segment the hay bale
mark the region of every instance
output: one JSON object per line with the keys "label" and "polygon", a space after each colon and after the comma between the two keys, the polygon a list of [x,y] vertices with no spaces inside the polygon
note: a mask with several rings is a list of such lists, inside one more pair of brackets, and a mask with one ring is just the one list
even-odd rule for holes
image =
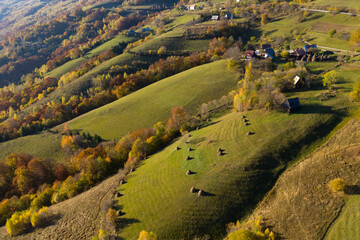
{"label": "hay bale", "polygon": [[178,147],[175,148],[176,152],[177,151],[181,149]]}
{"label": "hay bale", "polygon": [[204,195],[204,191],[203,190],[199,190],[198,192],[198,196],[203,196]]}
{"label": "hay bale", "polygon": [[190,193],[195,193],[196,191],[195,187],[193,187],[190,189]]}
{"label": "hay bale", "polygon": [[192,171],[191,173],[191,170],[187,170],[186,175],[191,175]]}
{"label": "hay bale", "polygon": [[245,123],[249,121],[247,119],[243,119],[244,124]]}
{"label": "hay bale", "polygon": [[253,133],[249,131],[249,132],[246,133],[247,136],[249,136],[253,134]]}
{"label": "hay bale", "polygon": [[126,213],[124,213],[120,210],[116,212],[117,217],[118,216],[121,216],[125,214]]}
{"label": "hay bale", "polygon": [[250,124],[246,122],[245,121],[244,126],[248,126]]}
{"label": "hay bale", "polygon": [[241,117],[245,119],[247,117],[244,115]]}
{"label": "hay bale", "polygon": [[217,151],[220,152],[224,151],[224,150],[220,148],[219,147]]}
{"label": "hay bale", "polygon": [[217,151],[217,155],[220,156],[224,155],[223,154],[221,151]]}
{"label": "hay bale", "polygon": [[122,185],[126,182],[124,180],[121,180],[119,185]]}
{"label": "hay bale", "polygon": [[187,150],[188,152],[192,151],[192,148],[190,146]]}
{"label": "hay bale", "polygon": [[187,155],[185,159],[186,161],[190,160],[190,157],[188,156]]}
{"label": "hay bale", "polygon": [[116,191],[115,198],[119,198],[121,195],[118,191],[117,193]]}

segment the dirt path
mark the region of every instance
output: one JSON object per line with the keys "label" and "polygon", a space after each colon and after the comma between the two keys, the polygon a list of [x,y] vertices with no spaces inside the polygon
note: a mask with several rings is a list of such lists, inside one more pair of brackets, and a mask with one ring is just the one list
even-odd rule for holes
{"label": "dirt path", "polygon": [[[339,52],[339,54],[343,54],[344,56],[344,53],[355,55],[358,55],[359,53],[353,51],[341,49],[334,48],[323,46],[317,45],[318,48],[321,49],[337,52]],[[309,45],[313,44],[312,43],[305,41],[303,42]]]}
{"label": "dirt path", "polygon": [[[58,213],[60,217],[54,224],[45,228],[36,229],[36,231],[11,238],[15,240],[45,240],[86,239],[90,239],[91,236],[97,235],[98,231],[102,225],[104,220],[102,216],[101,211],[105,203],[111,199],[115,188],[119,183],[119,175],[117,174],[91,189],[73,198],[52,206],[50,208],[54,213]],[[10,239],[5,227],[0,227],[0,239]]]}
{"label": "dirt path", "polygon": [[[326,13],[331,13],[331,11],[323,10],[316,9],[304,8],[300,8],[300,10],[307,11],[317,12]],[[360,14],[354,14],[346,12],[340,12],[339,14],[347,15],[352,16],[360,16]]]}

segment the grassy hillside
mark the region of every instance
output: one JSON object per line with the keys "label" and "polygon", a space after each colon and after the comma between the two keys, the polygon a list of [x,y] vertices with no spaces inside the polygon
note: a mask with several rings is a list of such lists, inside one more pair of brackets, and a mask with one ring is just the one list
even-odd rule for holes
{"label": "grassy hillside", "polygon": [[330,0],[332,1],[324,0],[316,0],[311,3],[313,4],[321,6],[327,6],[346,7],[354,9],[356,9],[360,7],[360,2],[357,0]]}
{"label": "grassy hillside", "polygon": [[120,36],[118,36],[108,41],[93,49],[87,53],[82,57],[80,57],[77,59],[72,60],[58,67],[47,74],[47,76],[52,77],[59,78],[64,74],[72,70],[73,69],[78,67],[89,59],[95,56],[98,56],[100,53],[110,49],[115,46],[116,46],[120,43],[128,43],[132,42],[136,40],[136,38],[132,37]]}
{"label": "grassy hillside", "polygon": [[48,132],[43,133],[27,136],[1,143],[0,144],[0,161],[5,159],[9,155],[12,153],[27,153],[35,155],[37,157],[44,159],[52,159],[56,160],[60,162],[65,162],[66,157],[60,146],[62,136],[61,135]]}
{"label": "grassy hillside", "polygon": [[44,98],[35,102],[35,103],[23,109],[19,114],[19,116],[22,116],[33,111],[33,108],[41,106],[51,101],[60,102],[63,96],[68,100],[72,95],[76,95],[87,90],[92,84],[92,78],[98,75],[111,68],[111,66],[118,64],[118,65],[122,65],[131,64],[132,61],[141,60],[146,60],[150,61],[155,59],[152,57],[146,58],[142,57],[129,53],[124,53],[113,58],[100,64],[82,76],[70,83],[56,90],[48,95]]}
{"label": "grassy hillside", "polygon": [[342,210],[344,203],[344,193],[333,192],[328,186],[328,182],[338,177],[343,179],[351,186],[359,186],[359,180],[358,175],[360,168],[357,154],[360,149],[359,138],[358,138],[360,123],[359,121],[351,120],[341,129],[325,144],[313,154],[304,159],[296,165],[284,172],[274,187],[254,212],[252,217],[262,216],[268,226],[271,226],[274,231],[285,239],[322,239],[331,223],[337,218],[338,214],[342,211],[341,215],[334,225],[325,239],[356,239],[359,235],[358,221],[359,207],[359,199],[357,195],[351,196],[353,193],[347,192],[351,197],[349,201]]}
{"label": "grassy hillside", "polygon": [[[159,121],[166,121],[170,115],[171,109],[176,106],[183,106],[192,112],[196,111],[200,104],[207,101],[221,97],[235,87],[237,83],[237,79],[234,73],[230,72],[226,69],[225,61],[220,61],[194,68],[166,79],[160,81],[156,83],[118,100],[79,117],[69,122],[69,127],[73,129],[81,129],[91,133],[96,133],[107,139],[119,138],[129,132],[145,127],[149,127]],[[49,133],[45,133],[20,138],[0,144],[0,159],[4,159],[7,155],[12,153],[27,152],[42,158],[52,158],[60,161],[64,161],[65,157],[60,147],[61,135]],[[64,127],[60,126],[56,128],[61,131]]]}
{"label": "grassy hillside", "polygon": [[[120,236],[126,239],[132,239],[143,229],[157,233],[162,238],[176,238],[193,236],[208,233],[216,238],[225,233],[225,224],[243,218],[261,199],[263,195],[271,188],[279,173],[286,168],[289,162],[313,151],[324,142],[324,137],[329,135],[334,127],[340,122],[343,117],[357,109],[357,105],[350,103],[347,95],[360,70],[353,65],[346,65],[336,69],[343,78],[336,86],[338,90],[336,97],[325,101],[319,101],[316,96],[323,91],[320,82],[313,82],[313,89],[309,91],[301,91],[294,93],[288,93],[289,97],[298,96],[302,105],[302,110],[296,114],[289,115],[282,113],[258,111],[249,112],[245,114],[249,120],[250,126],[243,126],[242,115],[233,113],[215,120],[214,124],[191,133],[192,137],[182,139],[174,143],[161,152],[152,156],[147,160],[131,175],[127,183],[118,188],[122,195],[118,200],[118,206],[125,213],[124,220],[131,219],[136,220],[134,224],[119,225]],[[323,64],[311,63],[306,66],[311,71],[323,71],[334,64]],[[192,186],[203,190],[209,194],[203,198],[189,192]],[[333,211],[329,213],[333,219],[341,207],[341,200],[336,199]],[[225,150],[225,155],[220,157],[216,155],[216,151],[219,147]],[[197,173],[189,176],[184,175],[188,169]],[[249,131],[256,133],[250,136],[245,135]],[[184,161],[186,156],[194,158],[188,161]],[[323,224],[321,230],[323,234],[326,230]],[[189,146],[194,150],[190,152],[186,151]],[[176,146],[181,147],[179,151],[174,150]],[[191,143],[185,145],[186,140]]]}
{"label": "grassy hillside", "polygon": [[342,40],[335,37],[329,37],[328,33],[331,29],[335,29],[339,32],[352,32],[360,27],[360,17],[353,17],[346,15],[339,14],[334,16],[327,13],[312,13],[311,17],[308,17],[306,21],[299,23],[297,20],[298,16],[291,15],[287,17],[276,19],[276,21],[272,21],[259,29],[269,37],[278,37],[291,36],[295,32],[298,34],[303,34],[307,37],[310,42],[318,45],[323,46],[340,49],[348,50],[352,50],[352,45],[346,40]]}
{"label": "grassy hillside", "polygon": [[127,133],[143,127],[149,127],[159,121],[166,121],[170,115],[171,109],[176,106],[182,106],[187,110],[194,113],[201,104],[225,95],[236,86],[237,80],[236,75],[226,69],[225,61],[219,61],[191,69],[160,81],[107,105],[92,111],[77,118],[69,122],[69,127],[72,129],[84,130],[93,134],[97,134],[106,139],[118,138]]}
{"label": "grassy hillside", "polygon": [[[210,234],[216,239],[225,234],[225,225],[230,222],[243,217],[250,212],[263,195],[272,185],[276,177],[287,164],[298,154],[300,149],[305,150],[312,141],[324,135],[321,129],[331,129],[336,121],[334,115],[330,113],[311,113],[306,111],[311,109],[304,106],[302,114],[289,115],[282,113],[271,113],[264,111],[253,111],[245,114],[251,125],[244,127],[242,114],[231,113],[215,120],[212,125],[193,132],[189,138],[183,138],[169,146],[164,150],[150,157],[135,172],[131,174],[126,184],[119,187],[119,192],[124,195],[118,199],[118,206],[125,214],[120,221],[120,236],[126,239],[134,239],[139,232],[144,229],[155,232],[162,239],[178,238],[182,237],[189,238],[195,235]],[[198,197],[196,193],[189,193],[191,186],[206,191],[206,196]],[[217,156],[216,152],[218,148],[224,149],[225,156]],[[122,226],[122,220],[125,224],[128,219],[133,219],[135,223]],[[184,175],[188,169],[196,173],[189,176]],[[185,162],[185,156],[191,156],[191,160]],[[255,133],[254,135],[246,136],[247,131]],[[179,151],[174,150],[176,146],[181,147]],[[193,148],[191,152],[186,151],[188,147]],[[189,140],[189,144],[184,143]]]}

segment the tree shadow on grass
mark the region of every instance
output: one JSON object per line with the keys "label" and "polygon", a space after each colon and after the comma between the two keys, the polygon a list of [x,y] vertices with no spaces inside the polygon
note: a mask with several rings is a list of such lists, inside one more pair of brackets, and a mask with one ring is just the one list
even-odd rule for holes
{"label": "tree shadow on grass", "polygon": [[[116,220],[116,228],[117,232],[121,232],[120,230],[125,228],[130,225],[135,223],[139,223],[141,222],[137,219],[133,218],[124,218],[122,217]],[[116,239],[119,240],[124,240],[126,239],[118,236]]]}
{"label": "tree shadow on grass", "polygon": [[345,187],[344,192],[349,195],[360,195],[360,186],[358,185],[349,185]]}
{"label": "tree shadow on grass", "polygon": [[298,111],[297,111],[290,113],[293,114],[317,114],[315,113],[321,114],[325,114],[334,113],[334,112],[330,106],[326,106],[317,104],[307,104],[302,106],[301,107]]}

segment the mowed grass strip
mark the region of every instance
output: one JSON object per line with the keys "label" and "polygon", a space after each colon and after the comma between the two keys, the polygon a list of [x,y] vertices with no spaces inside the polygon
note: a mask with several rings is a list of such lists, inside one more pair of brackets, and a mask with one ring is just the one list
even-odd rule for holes
{"label": "mowed grass strip", "polygon": [[226,61],[219,61],[213,63],[202,65],[183,72],[162,80],[135,92],[114,102],[90,112],[72,120],[68,124],[71,129],[77,129],[99,135],[106,139],[119,138],[128,133],[143,127],[150,127],[158,121],[166,121],[170,117],[172,108],[178,106],[182,106],[188,111],[194,114],[201,104],[228,94],[228,92],[235,88],[238,80],[235,73],[231,72],[226,69]]}
{"label": "mowed grass strip", "polygon": [[[119,187],[119,192],[124,195],[118,199],[117,205],[125,214],[120,221],[119,230],[121,238],[134,240],[142,229],[155,232],[161,239],[168,239],[191,238],[197,235],[209,234],[216,239],[225,235],[225,224],[243,218],[261,199],[263,195],[272,185],[277,175],[298,152],[301,148],[306,149],[303,140],[310,135],[313,140],[321,136],[318,129],[326,125],[330,128],[333,124],[334,116],[329,113],[313,113],[288,115],[283,113],[272,113],[265,111],[253,111],[245,114],[251,125],[244,127],[242,114],[232,113],[215,120],[213,125],[191,132],[191,137],[187,139],[182,138],[148,159],[130,175],[127,183]],[[191,187],[204,190],[208,195],[199,198],[196,193],[190,193]],[[224,149],[224,156],[218,156],[216,152],[218,148]],[[189,176],[185,174],[188,169],[196,173]],[[256,133],[250,136],[245,135],[249,131]],[[191,156],[191,160],[185,161],[186,156]],[[187,152],[188,146],[195,150]],[[308,110],[304,107],[304,113]],[[174,150],[178,146],[180,150]],[[311,144],[311,140],[306,143]]]}

